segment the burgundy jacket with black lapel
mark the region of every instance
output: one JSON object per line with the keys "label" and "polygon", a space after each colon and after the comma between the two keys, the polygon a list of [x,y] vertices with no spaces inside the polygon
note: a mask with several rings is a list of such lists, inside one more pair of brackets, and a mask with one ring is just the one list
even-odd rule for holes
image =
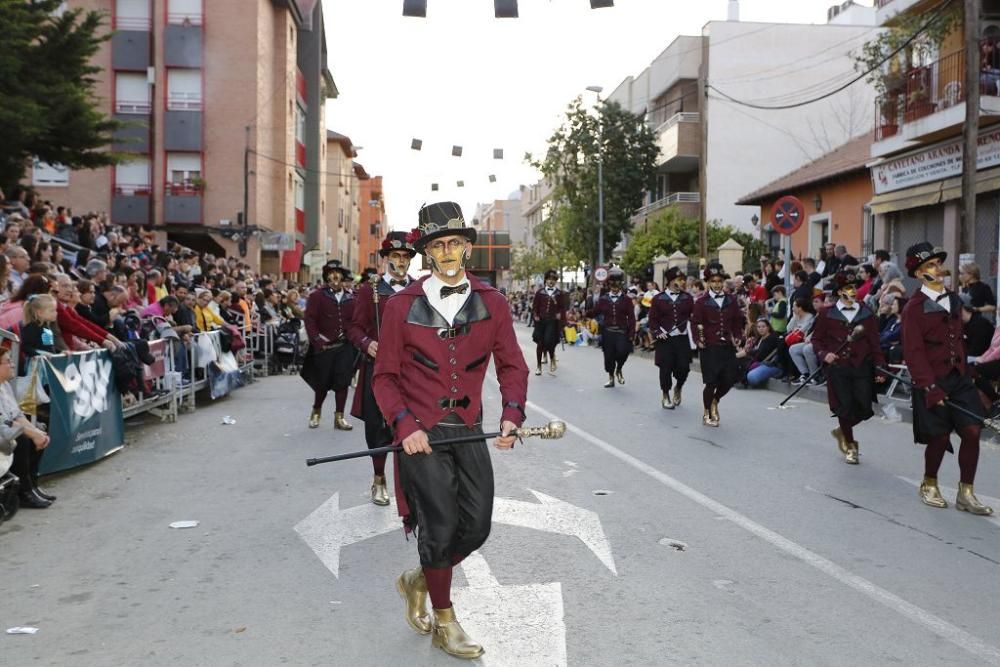
{"label": "burgundy jacket with black lapel", "polygon": [[374,363],[374,359],[367,354],[370,343],[379,341],[379,334],[385,315],[385,309],[389,298],[394,296],[398,293],[380,276],[376,284],[378,291],[378,322],[376,322],[376,311],[374,299],[374,290],[371,283],[363,283],[356,292],[352,318],[347,328],[347,335],[352,344],[361,352],[359,380],[353,398],[351,412],[352,416],[363,420],[362,407],[364,394],[367,389],[367,366]]}
{"label": "burgundy jacket with black lapel", "polygon": [[592,309],[587,314],[590,318],[604,317],[601,322],[602,330],[610,327],[623,330],[630,340],[635,334],[636,324],[635,312],[632,300],[623,291],[615,301],[611,300],[610,293],[602,294]]}
{"label": "burgundy jacket with black lapel", "polygon": [[816,357],[822,362],[827,354],[837,352],[857,326],[863,326],[864,334],[857,340],[849,343],[840,351],[838,359],[834,364],[844,364],[857,368],[870,359],[875,365],[884,368],[886,364],[880,344],[878,319],[872,310],[862,303],[855,303],[859,310],[850,323],[836,305],[826,307],[818,314],[813,328],[811,340]]}
{"label": "burgundy jacket with black lapel", "polygon": [[695,300],[691,317],[695,342],[705,347],[711,347],[725,345],[736,346],[744,337],[746,321],[737,299],[732,294],[724,293],[723,302],[721,308],[707,291]]}
{"label": "burgundy jacket with black lapel", "polygon": [[903,309],[901,336],[905,362],[915,385],[922,389],[929,389],[925,398],[928,407],[945,398],[945,393],[936,386],[936,382],[956,370],[964,376],[967,372],[966,358],[963,337],[963,326],[960,314],[961,302],[953,292],[948,293],[950,312],[930,298],[919,287]]}
{"label": "burgundy jacket with black lapel", "polygon": [[671,299],[665,290],[653,297],[648,318],[648,328],[654,338],[664,332],[668,334],[675,328],[682,332],[686,332],[694,307],[694,298],[686,292],[680,292],[676,300]]}
{"label": "burgundy jacket with black lapel", "polygon": [[548,295],[544,288],[537,290],[533,299],[532,310],[533,320],[536,321],[551,319],[556,319],[565,326],[566,318],[566,294],[557,288],[552,296]]}
{"label": "burgundy jacket with black lapel", "polygon": [[333,293],[327,286],[312,292],[308,298],[305,311],[304,321],[310,345],[316,350],[321,350],[325,346],[338,342],[346,342],[347,329],[352,317],[355,300],[354,296],[349,290],[344,289],[339,303]]}
{"label": "burgundy jacket with black lapel", "polygon": [[[481,414],[483,381],[492,354],[500,387],[502,407],[501,419],[521,425],[523,421],[529,371],[515,336],[510,308],[503,294],[469,275],[471,293],[450,327],[441,315],[431,306],[423,290],[424,279],[414,282],[387,302],[373,378],[374,393],[380,409],[394,431],[394,442],[398,443],[417,430],[429,430],[453,410],[467,425],[474,425]],[[464,404],[456,407],[444,407],[442,402],[456,399]]]}

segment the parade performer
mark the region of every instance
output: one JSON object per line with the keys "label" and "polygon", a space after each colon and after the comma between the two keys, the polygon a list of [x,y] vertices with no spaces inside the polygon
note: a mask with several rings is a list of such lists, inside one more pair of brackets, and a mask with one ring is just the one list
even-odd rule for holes
{"label": "parade performer", "polygon": [[[671,409],[681,404],[683,386],[689,374],[691,358],[691,351],[689,333],[689,323],[695,301],[685,290],[686,276],[677,266],[667,270],[665,277],[666,290],[653,297],[650,308],[648,322],[648,329],[655,338],[655,363],[658,368],[662,397],[661,404],[664,409]],[[673,396],[671,390],[674,380]]]}
{"label": "parade performer", "polygon": [[721,424],[719,404],[735,383],[738,375],[736,348],[741,342],[746,325],[746,321],[737,299],[724,291],[726,275],[720,263],[708,263],[703,276],[708,289],[695,301],[691,318],[696,344],[699,350],[700,365],[704,384],[703,395],[703,425],[717,427]]}
{"label": "parade performer", "polygon": [[[945,508],[947,504],[938,487],[937,474],[946,451],[953,451],[949,438],[951,431],[957,433],[961,441],[958,457],[960,481],[955,508],[978,515],[992,515],[993,509],[982,504],[974,494],[973,487],[979,457],[981,422],[971,415],[984,416],[984,408],[978,391],[968,373],[962,333],[961,302],[957,295],[946,290],[942,280],[942,264],[948,253],[935,250],[931,243],[923,242],[908,248],[906,255],[906,268],[910,276],[918,279],[922,284],[903,309],[902,341],[906,363],[916,389],[912,397],[914,440],[925,445],[925,473],[919,492],[922,502],[932,507]],[[947,401],[973,414],[966,414],[949,406]]]}
{"label": "parade performer", "polygon": [[554,375],[557,369],[555,351],[566,323],[567,297],[556,285],[559,275],[557,271],[550,269],[544,273],[544,286],[535,293],[532,305],[532,315],[534,322],[533,340],[536,344],[536,376],[541,375],[545,355],[549,357],[549,373]]}
{"label": "parade performer", "polygon": [[[411,281],[407,273],[412,259],[417,254],[413,246],[415,232],[390,231],[381,244],[379,255],[385,262],[385,269],[381,276],[374,274],[372,281],[363,283],[356,292],[352,319],[347,330],[348,338],[355,347],[362,352],[358,385],[355,389],[351,412],[352,416],[363,420],[365,424],[365,437],[368,448],[372,450],[392,443],[392,432],[378,408],[372,386],[372,378],[385,309],[388,299],[404,289]],[[390,502],[385,475],[386,454],[371,456],[375,475],[371,488],[372,503],[386,507]]]}
{"label": "parade performer", "polygon": [[822,362],[827,382],[828,404],[840,424],[832,433],[847,464],[859,464],[859,443],[855,440],[853,429],[859,423],[874,416],[872,405],[878,401],[874,385],[886,379],[880,374],[876,375],[876,367],[885,367],[885,360],[880,345],[878,319],[869,307],[857,300],[857,290],[861,282],[855,272],[838,272],[832,279],[833,293],[837,300],[836,304],[824,309],[817,315],[811,339],[817,358]]}
{"label": "parade performer", "polygon": [[[397,504],[408,531],[416,528],[420,567],[406,571],[397,579],[397,588],[406,603],[406,620],[420,634],[432,633],[432,645],[454,656],[471,659],[483,655],[484,649],[467,635],[457,621],[450,596],[453,567],[484,543],[491,529],[494,483],[490,454],[485,441],[431,447],[428,441],[467,434],[482,435],[482,385],[492,355],[502,403],[500,431],[508,435],[523,422],[529,371],[515,336],[511,312],[504,295],[464,271],[477,233],[466,225],[459,205],[448,201],[424,206],[419,213],[419,234],[413,246],[430,261],[432,275],[417,281],[390,299],[386,306],[373,380],[375,397],[404,451],[396,455]],[[515,437],[504,434],[494,442],[498,449],[511,449]],[[426,597],[430,597],[434,619],[427,617]]]}
{"label": "parade performer", "polygon": [[322,274],[325,286],[311,293],[307,301],[304,320],[310,347],[304,360],[300,375],[314,391],[314,401],[308,424],[310,429],[320,426],[321,408],[329,390],[335,391],[335,429],[349,430],[353,428],[344,417],[348,388],[353,377],[357,351],[347,338],[346,329],[351,320],[355,298],[343,285],[351,280],[351,272],[337,260],[331,260],[322,267]]}
{"label": "parade performer", "polygon": [[636,320],[634,307],[632,301],[623,291],[625,273],[619,268],[615,267],[609,270],[607,281],[608,291],[597,299],[592,309],[587,312],[588,317],[601,318],[601,344],[604,360],[604,370],[609,376],[604,388],[614,388],[616,378],[619,384],[624,385],[623,367],[633,349],[632,341],[636,330]]}

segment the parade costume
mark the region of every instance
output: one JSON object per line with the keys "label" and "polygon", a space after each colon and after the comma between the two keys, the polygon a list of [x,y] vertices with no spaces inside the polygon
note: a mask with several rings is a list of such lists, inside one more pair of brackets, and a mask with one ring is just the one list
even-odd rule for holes
{"label": "parade costume", "polygon": [[665,409],[672,409],[681,404],[682,388],[690,372],[691,354],[689,331],[689,323],[694,307],[694,299],[682,289],[687,276],[675,266],[666,272],[667,289],[654,297],[651,304],[648,319],[648,329],[655,338],[655,363],[659,370],[659,378],[662,395],[661,406]]}
{"label": "parade costume", "polygon": [[709,289],[695,301],[691,318],[696,344],[699,349],[700,366],[704,384],[703,395],[703,425],[718,427],[720,423],[719,403],[735,383],[739,372],[735,349],[743,337],[746,324],[745,318],[736,298],[723,292],[725,274],[722,266],[717,263],[711,263],[705,268],[704,279]]}
{"label": "parade costume", "polygon": [[537,365],[535,375],[541,375],[544,359],[547,354],[550,362],[549,372],[554,375],[557,368],[555,349],[561,338],[566,321],[567,297],[556,285],[559,276],[556,271],[550,269],[544,273],[545,286],[535,293],[532,305],[532,315],[534,323],[533,340],[536,344],[536,359]]}
{"label": "parade costume", "polygon": [[348,389],[353,376],[357,355],[357,351],[347,338],[347,327],[351,320],[355,301],[353,295],[341,286],[351,279],[351,272],[336,259],[323,266],[323,279],[328,285],[311,293],[307,301],[304,321],[310,345],[300,375],[314,391],[314,401],[309,420],[309,428],[319,427],[322,405],[329,390],[335,391],[335,428],[341,430],[353,430],[344,417]]}
{"label": "parade costume", "polygon": [[[413,234],[400,231],[390,231],[382,243],[379,254],[382,258],[388,258],[388,269],[379,277],[376,273],[371,282],[363,283],[356,292],[352,319],[347,330],[348,339],[361,353],[358,384],[355,390],[351,411],[351,416],[364,420],[366,444],[370,450],[392,443],[392,432],[379,409],[373,392],[372,379],[385,308],[389,298],[404,289],[411,281],[407,275],[410,261],[416,252],[413,246]],[[386,454],[371,456],[374,470],[374,477],[371,489],[372,503],[386,507],[390,502],[385,475]]]}
{"label": "parade costume", "polygon": [[[847,464],[859,464],[859,446],[854,437],[853,427],[874,415],[873,404],[877,402],[875,367],[885,367],[885,360],[880,345],[878,319],[870,308],[855,299],[860,280],[854,272],[839,272],[833,277],[833,290],[838,299],[836,304],[824,309],[817,315],[811,340],[817,357],[823,364],[827,382],[828,403],[832,412],[838,419],[839,425],[832,433]],[[831,362],[827,360],[828,354],[837,357]]]}
{"label": "parade costume", "polygon": [[604,388],[614,388],[616,378],[619,384],[624,384],[623,367],[633,349],[632,341],[636,331],[636,319],[633,303],[623,290],[624,274],[619,268],[612,268],[608,275],[609,292],[601,295],[586,316],[601,319],[601,344],[604,360],[604,370],[609,376]]}
{"label": "parade costume", "polygon": [[937,474],[946,451],[953,451],[948,437],[954,430],[961,439],[959,454],[960,482],[956,505],[957,509],[979,515],[990,515],[994,511],[980,502],[972,492],[979,457],[981,422],[947,405],[945,400],[979,416],[984,416],[985,410],[980,396],[967,369],[959,298],[955,293],[946,291],[940,279],[941,263],[948,254],[936,251],[930,243],[923,242],[907,249],[906,266],[909,276],[918,278],[923,284],[908,301],[903,311],[902,341],[906,363],[916,389],[912,397],[914,440],[925,445],[925,475],[919,491],[922,502],[933,507],[943,508],[948,506],[938,487]]}
{"label": "parade costume", "polygon": [[[504,295],[463,271],[477,233],[466,225],[459,206],[451,201],[426,206],[419,211],[420,233],[413,246],[430,260],[434,274],[407,287],[387,302],[373,378],[374,392],[380,409],[394,430],[394,441],[406,447],[426,436],[431,440],[468,434],[482,434],[482,386],[491,355],[494,361],[502,400],[501,429],[508,433],[523,422],[529,371],[515,336],[511,312]],[[406,604],[406,621],[420,634],[432,633],[432,645],[462,658],[477,658],[484,649],[467,636],[456,619],[450,597],[452,568],[485,542],[491,527],[494,482],[490,456],[485,440],[463,444],[434,446],[428,453],[397,453],[396,458],[397,505],[408,531],[415,528],[421,568],[404,572],[395,583]],[[428,616],[425,604],[429,596],[433,607],[433,620]]]}

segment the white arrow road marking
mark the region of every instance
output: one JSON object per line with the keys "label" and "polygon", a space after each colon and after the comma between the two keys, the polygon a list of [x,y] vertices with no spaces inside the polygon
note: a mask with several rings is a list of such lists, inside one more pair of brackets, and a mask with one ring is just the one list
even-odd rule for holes
{"label": "white arrow road marking", "polygon": [[[1000,498],[988,496],[980,493],[975,493],[983,504],[993,507],[996,512],[1000,512]],[[938,484],[943,496],[948,500],[950,508],[954,508],[954,499],[957,495],[957,489]],[[995,513],[991,516],[977,517],[991,522],[1000,527],[1000,517]],[[899,476],[898,478],[918,488],[920,487],[921,481]]]}
{"label": "white arrow road marking", "polygon": [[339,557],[341,548],[374,537],[397,530],[402,529],[401,521],[395,509],[395,501],[388,507],[381,507],[368,503],[344,510],[340,510],[339,493],[334,493],[329,499],[296,525],[294,529],[317,555],[323,563],[335,576],[339,578]]}
{"label": "white arrow road marking", "polygon": [[[402,529],[401,519],[395,509],[395,498],[390,507],[379,507],[369,503],[346,509],[340,509],[339,493],[335,493],[324,503],[296,525],[294,529],[333,574],[339,578],[339,561],[341,548],[387,533]],[[527,502],[504,498],[494,498],[493,522],[577,537],[588,546],[612,573],[617,574],[611,547],[596,513],[539,492],[530,490],[542,504]]]}
{"label": "white arrow road marking", "polygon": [[567,665],[566,631],[561,583],[502,586],[496,580],[483,556],[476,552],[466,558],[460,565],[469,583],[468,588],[455,588],[451,594],[459,621],[471,637],[483,645],[487,653],[478,662],[492,667],[563,666]]}
{"label": "white arrow road marking", "polygon": [[493,521],[499,523],[577,537],[587,545],[591,550],[612,573],[617,574],[610,544],[604,532],[598,515],[594,512],[530,489],[528,490],[540,501],[542,505],[503,498],[496,498],[494,502]]}

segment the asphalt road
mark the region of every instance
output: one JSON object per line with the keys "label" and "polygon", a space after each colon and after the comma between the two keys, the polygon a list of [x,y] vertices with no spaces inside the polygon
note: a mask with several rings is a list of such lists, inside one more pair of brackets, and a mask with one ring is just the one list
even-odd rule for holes
{"label": "asphalt road", "polygon": [[[539,425],[556,416],[571,426],[562,441],[530,440],[508,452],[493,451],[498,501],[490,541],[455,574],[456,612],[470,633],[484,644],[486,665],[752,665],[999,664],[1000,521],[920,505],[915,486],[922,474],[922,449],[913,445],[909,426],[872,420],[857,429],[863,465],[845,466],[829,433],[835,425],[824,405],[803,399],[788,410],[774,410],[781,395],[767,391],[735,391],[723,401],[720,429],[701,426],[700,376],[693,373],[680,409],[661,410],[654,365],[636,357],[625,366],[626,385],[605,390],[599,350],[573,347],[562,353],[558,376],[530,377],[528,422]],[[23,511],[0,528],[0,617],[5,627],[38,626],[38,635],[0,636],[4,665],[460,665],[407,627],[393,582],[400,571],[417,563],[415,542],[405,540],[389,509],[367,503],[370,465],[362,460],[306,468],[305,458],[364,448],[361,423],[350,434],[333,430],[331,408],[318,431],[307,430],[310,392],[298,377],[270,377],[167,425],[148,423],[129,428],[127,449],[95,465],[48,481],[59,500],[50,510]],[[1000,466],[996,447],[986,447],[979,465],[978,496],[1000,510]],[[495,423],[500,408],[496,384],[486,384],[486,423]],[[957,461],[949,455],[939,477],[945,490],[957,487]],[[177,520],[199,520],[196,529],[171,529]],[[532,361],[528,329],[517,330]]]}

